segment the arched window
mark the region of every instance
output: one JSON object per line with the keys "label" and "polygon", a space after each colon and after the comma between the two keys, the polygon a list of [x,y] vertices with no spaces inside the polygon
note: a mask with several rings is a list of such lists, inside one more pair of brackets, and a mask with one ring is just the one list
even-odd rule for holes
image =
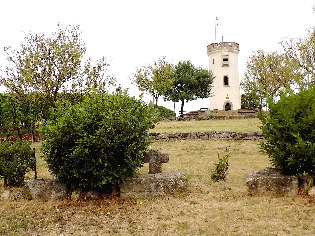
{"label": "arched window", "polygon": [[229,86],[229,80],[228,76],[224,76],[223,81],[224,86]]}

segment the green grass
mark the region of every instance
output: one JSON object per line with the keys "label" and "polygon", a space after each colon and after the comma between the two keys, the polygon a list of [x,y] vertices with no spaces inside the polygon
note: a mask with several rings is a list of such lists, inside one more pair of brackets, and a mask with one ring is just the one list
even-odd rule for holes
{"label": "green grass", "polygon": [[259,132],[261,123],[258,118],[249,118],[245,119],[221,120],[211,120],[189,121],[162,121],[158,123],[154,129],[150,130],[150,132],[163,133],[172,133],[191,132],[195,132],[218,131],[223,131],[246,132],[255,132],[253,131]]}

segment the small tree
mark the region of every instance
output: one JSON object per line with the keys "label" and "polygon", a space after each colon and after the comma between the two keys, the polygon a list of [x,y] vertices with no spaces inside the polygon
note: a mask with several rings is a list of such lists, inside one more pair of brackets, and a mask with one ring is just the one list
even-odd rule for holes
{"label": "small tree", "polygon": [[184,62],[179,62],[175,67],[175,79],[173,88],[166,92],[166,100],[170,100],[174,102],[181,102],[181,115],[183,115],[184,102],[186,102],[200,98],[205,98],[210,97],[211,84],[214,78],[212,72],[207,70],[200,67],[196,67],[189,61]]}
{"label": "small tree", "polygon": [[[42,33],[33,34],[31,33],[26,37],[19,50],[10,51],[10,47],[5,48],[7,55],[8,64],[4,70],[4,76],[0,77],[0,82],[19,100],[25,102],[25,98],[32,99],[31,103],[39,104],[43,109],[43,115],[46,116],[50,107],[53,107],[58,98],[58,94],[62,91],[70,91],[74,93],[81,92],[82,90],[89,91],[96,91],[94,90],[104,91],[107,83],[108,79],[104,77],[104,71],[108,65],[103,58],[97,62],[93,67],[90,60],[83,62],[83,57],[86,51],[84,44],[80,38],[80,31],[78,25],[71,28],[61,29],[58,24],[57,31],[48,36]],[[32,93],[30,97],[25,95]]]}
{"label": "small tree", "polygon": [[142,101],[129,96],[125,93],[118,93],[113,95],[105,94],[101,95],[95,94],[86,95],[82,102],[77,104],[68,106],[58,105],[50,119],[46,121],[42,131],[44,136],[43,151],[49,169],[57,178],[66,183],[71,187],[80,187],[86,189],[94,189],[103,190],[112,185],[118,184],[123,181],[141,167],[143,163],[143,155],[150,142],[151,138],[148,133],[148,130],[153,127],[158,118],[153,107],[147,105]]}
{"label": "small tree", "polygon": [[153,66],[146,66],[142,68],[137,70],[134,76],[134,82],[138,87],[140,91],[148,92],[152,96],[156,107],[157,105],[159,97],[165,95],[166,92],[173,87],[174,81],[173,66],[165,61],[165,57],[155,62]]}
{"label": "small tree", "polygon": [[289,174],[301,174],[306,173],[315,176],[315,92],[315,88],[310,89],[299,93],[298,94],[282,95],[280,99],[276,104],[271,100],[268,102],[270,110],[269,114],[260,117],[263,124],[261,128],[264,135],[265,140],[261,145],[262,149],[267,152],[274,167],[278,168],[283,172]]}

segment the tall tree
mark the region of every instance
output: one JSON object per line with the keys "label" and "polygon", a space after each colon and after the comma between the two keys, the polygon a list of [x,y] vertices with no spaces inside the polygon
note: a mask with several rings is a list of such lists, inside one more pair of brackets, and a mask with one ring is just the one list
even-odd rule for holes
{"label": "tall tree", "polygon": [[152,65],[142,67],[136,71],[133,81],[138,87],[140,91],[146,92],[152,96],[156,107],[158,102],[159,97],[165,95],[165,93],[173,87],[174,81],[174,73],[173,66],[169,63],[165,61],[165,58],[161,58]]}
{"label": "tall tree", "polygon": [[179,62],[175,67],[175,79],[173,88],[166,93],[166,100],[170,100],[174,102],[181,102],[181,116],[183,116],[184,101],[186,102],[200,98],[206,98],[210,96],[211,85],[214,77],[211,71],[209,71],[200,67],[196,67],[189,61],[185,61],[183,62]]}
{"label": "tall tree", "polygon": [[60,92],[65,91],[78,92],[96,90],[103,91],[109,79],[104,77],[105,70],[108,65],[103,58],[97,62],[93,67],[90,59],[83,63],[83,57],[86,51],[85,46],[80,37],[80,33],[79,26],[73,26],[62,30],[58,24],[57,32],[53,32],[51,36],[47,36],[43,33],[30,34],[26,36],[24,41],[18,50],[11,50],[10,47],[5,48],[7,55],[8,65],[4,70],[4,75],[0,77],[0,82],[8,89],[10,93],[14,93],[17,98],[21,100],[25,99],[27,94],[32,93],[32,99],[43,107],[46,114],[49,107],[54,106]]}

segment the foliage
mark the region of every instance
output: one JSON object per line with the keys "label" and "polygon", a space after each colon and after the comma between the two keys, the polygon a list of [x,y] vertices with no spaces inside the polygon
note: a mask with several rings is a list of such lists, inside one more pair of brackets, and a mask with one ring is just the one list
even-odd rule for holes
{"label": "foliage", "polygon": [[155,101],[155,105],[157,106],[158,98],[161,96],[165,95],[166,91],[167,91],[173,87],[174,80],[173,67],[171,64],[165,61],[165,58],[161,58],[156,63],[155,61],[153,66],[149,65],[144,67],[137,70],[134,76],[134,82],[138,87],[142,91],[146,92],[153,96]]}
{"label": "foliage", "polygon": [[169,109],[162,106],[157,106],[156,109],[158,113],[161,118],[165,118],[176,117],[176,113],[173,111]]}
{"label": "foliage", "polygon": [[29,143],[25,141],[19,141],[15,143],[10,141],[6,141],[1,143],[0,144],[0,176],[4,176],[4,184],[10,186],[20,186],[23,184],[25,175],[27,171],[32,170],[35,164],[34,154],[30,147]]}
{"label": "foliage", "polygon": [[275,104],[271,101],[269,101],[270,113],[260,117],[263,124],[261,128],[266,141],[261,144],[262,149],[267,152],[274,167],[280,169],[282,172],[290,174],[303,174],[304,172],[311,175],[315,175],[315,102],[315,87],[297,94],[285,95],[281,96],[280,100]]}
{"label": "foliage", "polygon": [[[25,101],[32,98],[31,102],[37,104],[44,109],[42,115],[46,116],[50,106],[53,107],[57,99],[59,91],[70,91],[74,93],[85,91],[104,91],[107,80],[103,78],[105,69],[108,65],[103,58],[97,62],[95,66],[91,66],[91,59],[83,63],[83,57],[86,51],[84,44],[80,38],[80,31],[78,25],[71,28],[61,29],[58,24],[58,30],[49,37],[42,33],[33,34],[31,33],[25,37],[25,42],[21,44],[20,49],[11,51],[9,47],[5,48],[7,55],[8,64],[4,70],[5,76],[0,77],[0,82],[20,101]],[[32,96],[28,97],[26,95],[32,93]]]}
{"label": "foliage", "polygon": [[206,98],[210,96],[211,85],[214,78],[212,72],[207,70],[200,67],[196,67],[189,61],[185,61],[183,62],[179,62],[175,67],[175,76],[174,87],[166,93],[166,99],[175,102],[181,101],[181,113],[183,116],[183,110],[185,99],[186,102],[200,98]]}
{"label": "foliage", "polygon": [[315,58],[315,27],[309,31],[307,38],[297,39],[292,39],[282,42],[283,53],[272,52],[268,53],[259,50],[249,57],[246,68],[245,77],[241,83],[241,87],[244,91],[244,106],[251,105],[255,106],[259,105],[260,108],[265,105],[263,102],[268,97],[272,97],[273,99],[289,88],[292,89],[298,89],[302,91],[309,88],[309,86],[315,84],[315,66],[314,62]]}
{"label": "foliage", "polygon": [[222,157],[223,158],[218,157],[218,163],[215,163],[215,168],[212,172],[211,175],[211,179],[215,182],[217,182],[221,180],[225,180],[229,165],[228,161],[230,157],[228,154],[227,154]]}
{"label": "foliage", "polygon": [[86,189],[96,189],[101,190],[124,181],[126,177],[131,175],[142,166],[144,153],[149,144],[151,139],[148,133],[149,129],[154,127],[157,117],[154,108],[140,100],[130,97],[125,93],[107,94],[94,94],[86,95],[82,102],[72,105],[66,106],[57,104],[54,114],[46,123],[42,129],[44,135],[43,152],[50,171],[59,179],[72,187],[80,187]]}
{"label": "foliage", "polygon": [[305,38],[296,39],[292,39],[282,42],[282,45],[285,52],[284,54],[293,67],[298,68],[299,72],[301,76],[295,78],[295,82],[297,86],[301,91],[308,88],[311,85],[315,85],[315,30],[315,26],[308,31],[308,36]]}

